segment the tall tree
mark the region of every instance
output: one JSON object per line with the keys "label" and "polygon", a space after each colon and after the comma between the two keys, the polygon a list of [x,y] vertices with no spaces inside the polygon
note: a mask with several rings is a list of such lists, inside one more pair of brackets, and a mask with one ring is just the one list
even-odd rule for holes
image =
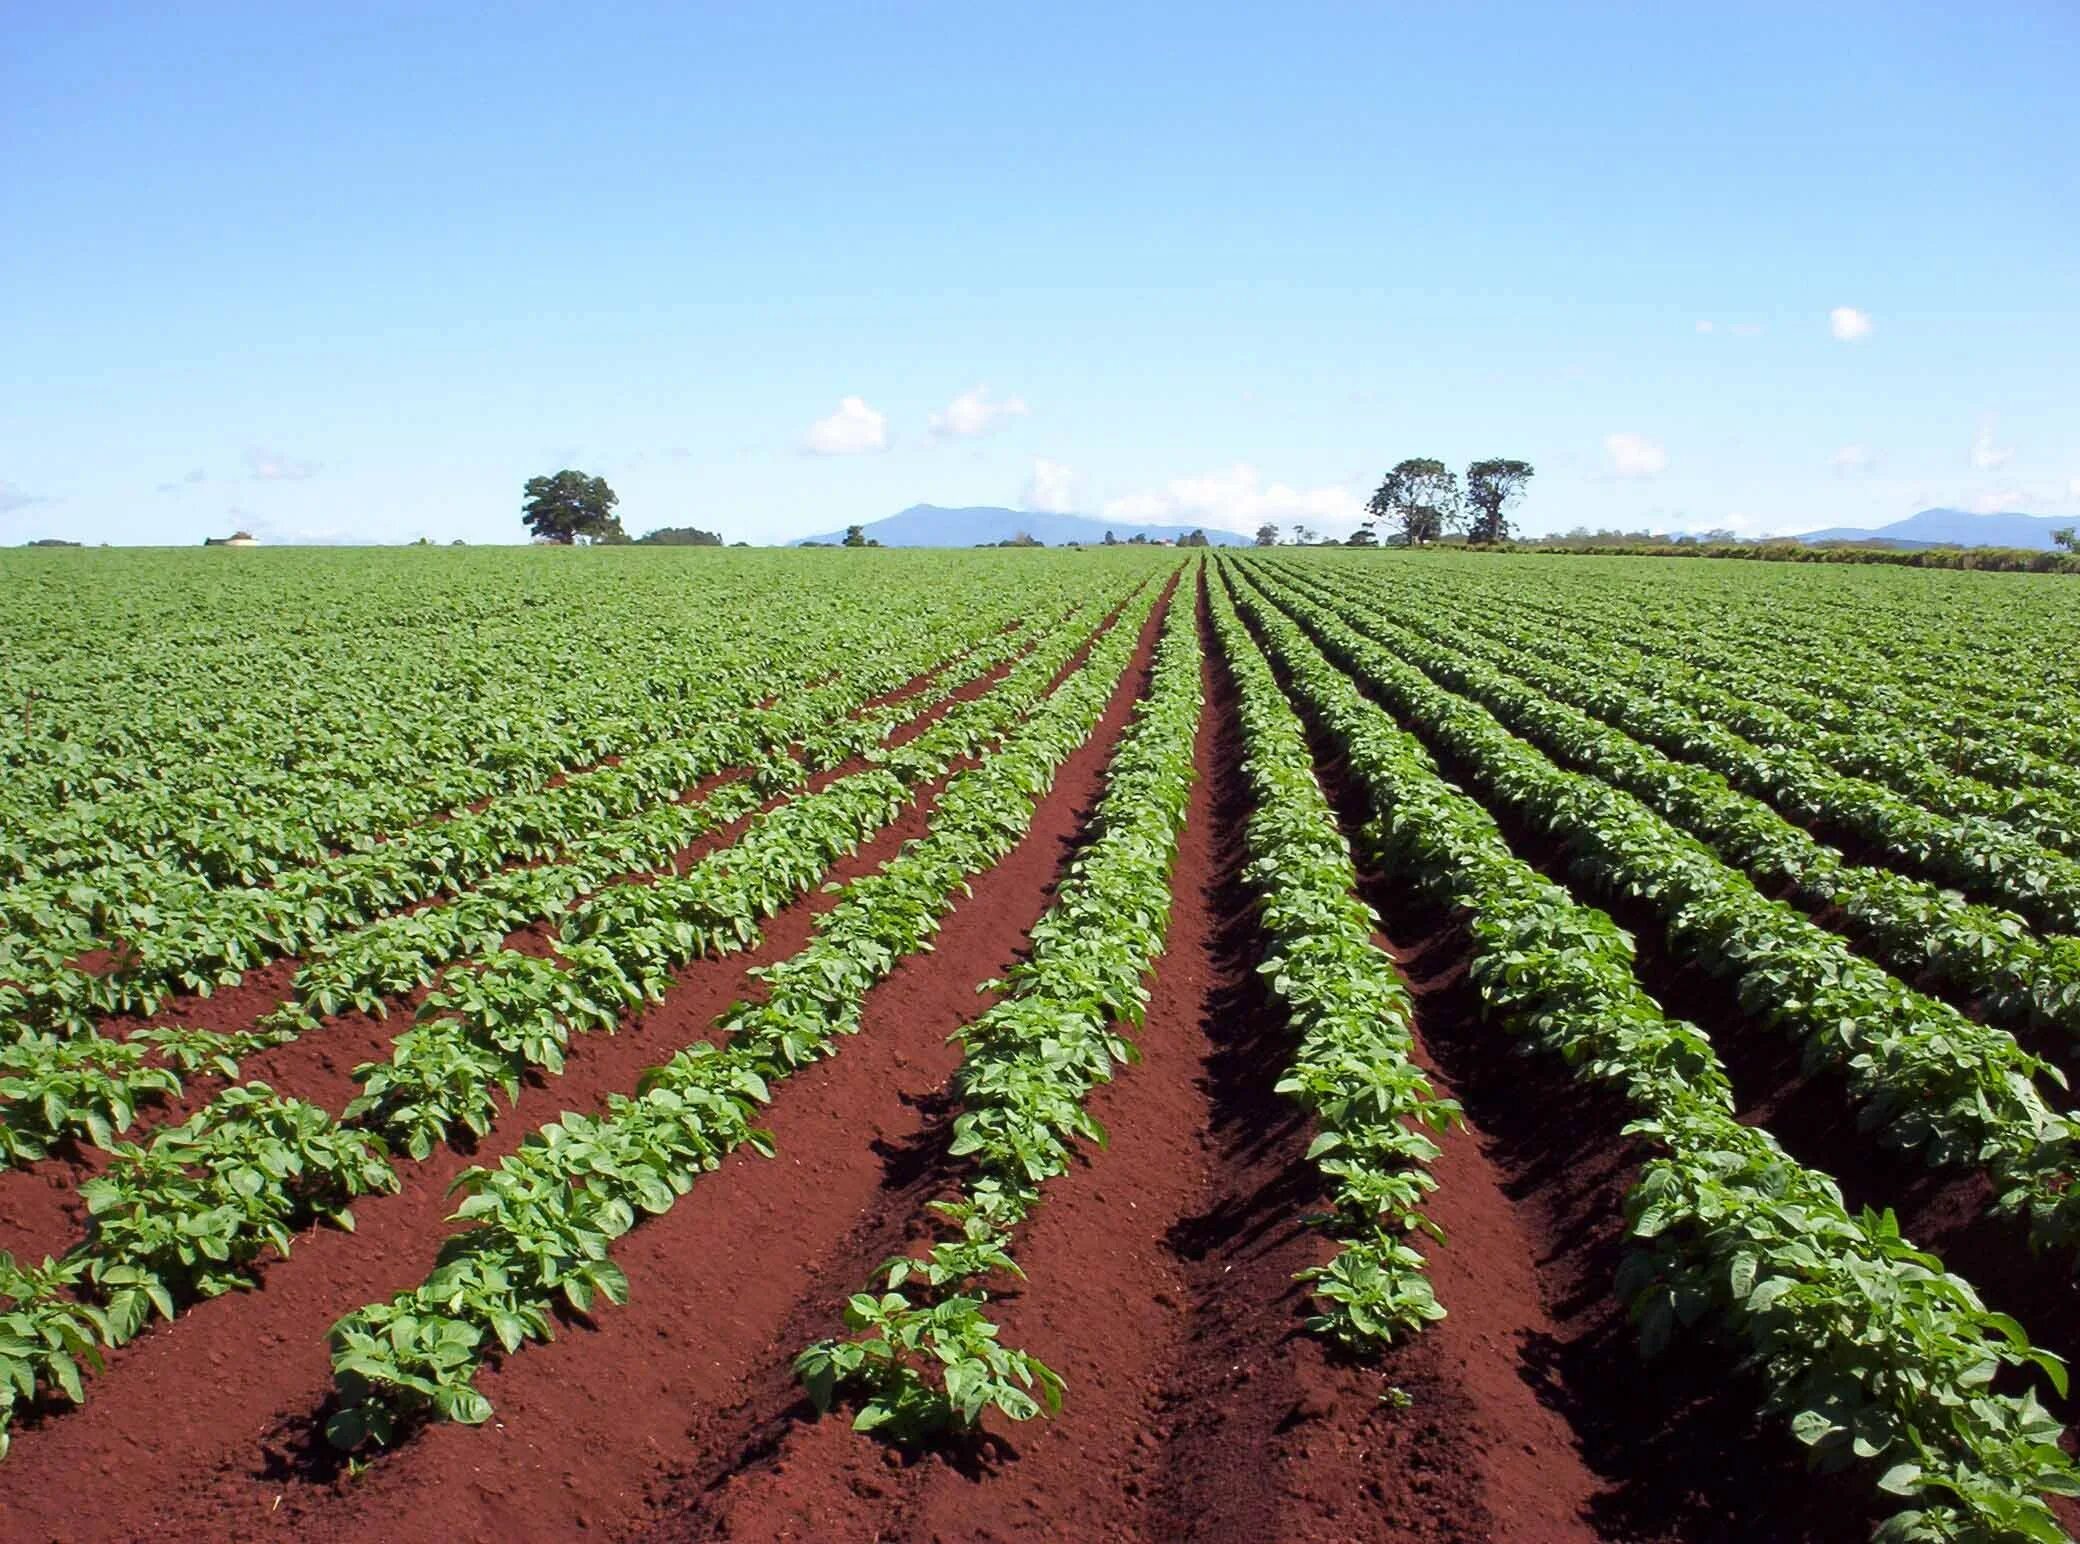
{"label": "tall tree", "polygon": [[1278,544],[1280,537],[1279,527],[1267,522],[1259,527],[1255,534],[1255,544],[1260,547],[1272,547]]}
{"label": "tall tree", "polygon": [[1435,458],[1408,458],[1397,464],[1386,476],[1367,504],[1367,523],[1390,522],[1408,546],[1418,546],[1438,539],[1447,528],[1457,528],[1463,517],[1456,474]]}
{"label": "tall tree", "polygon": [[524,486],[523,520],[538,540],[560,544],[625,542],[627,538],[618,518],[612,512],[619,498],[603,479],[567,469],[553,475],[530,478]]}
{"label": "tall tree", "polygon": [[1297,544],[1305,546],[1314,545],[1318,539],[1316,533],[1311,527],[1304,525],[1296,525],[1294,536]]}
{"label": "tall tree", "polygon": [[2070,551],[2080,551],[2080,533],[2076,533],[2076,528],[2070,526],[2052,530],[2050,538],[2055,547]]}
{"label": "tall tree", "polygon": [[863,526],[858,524],[848,525],[842,544],[846,547],[864,547],[868,545],[868,540],[865,535]]}
{"label": "tall tree", "polygon": [[1493,458],[1470,463],[1466,473],[1466,500],[1473,513],[1468,528],[1468,540],[1475,543],[1494,543],[1509,540],[1508,513],[1521,499],[1534,473],[1533,465],[1520,460]]}

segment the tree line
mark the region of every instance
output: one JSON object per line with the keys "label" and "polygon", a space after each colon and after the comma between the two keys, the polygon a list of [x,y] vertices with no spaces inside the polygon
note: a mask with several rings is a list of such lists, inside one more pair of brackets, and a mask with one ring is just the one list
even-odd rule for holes
{"label": "tree line", "polygon": [[[1489,458],[1469,464],[1463,481],[1441,461],[1433,458],[1408,458],[1391,468],[1368,502],[1363,524],[1344,541],[1347,546],[1378,546],[1383,533],[1390,544],[1421,546],[1441,539],[1447,532],[1462,533],[1469,544],[1498,544],[1512,539],[1510,513],[1522,499],[1535,470],[1529,462],[1506,458]],[[1280,526],[1267,522],[1258,528],[1253,539],[1258,547],[1278,546],[1283,539]],[[1301,545],[1324,544],[1315,531],[1306,525],[1295,525],[1294,540]]]}
{"label": "tree line", "polygon": [[1365,526],[1376,533],[1383,524],[1389,528],[1388,538],[1413,547],[1439,540],[1446,532],[1463,533],[1468,544],[1494,544],[1510,539],[1510,513],[1523,497],[1535,470],[1530,463],[1505,457],[1473,461],[1466,469],[1464,485],[1446,464],[1434,458],[1406,458],[1389,471],[1366,505]]}
{"label": "tree line", "polygon": [[[1349,538],[1350,545],[1375,545],[1386,527],[1386,540],[1413,547],[1437,541],[1448,532],[1462,533],[1469,544],[1495,544],[1511,539],[1510,513],[1524,496],[1535,469],[1526,461],[1493,457],[1469,463],[1462,486],[1459,476],[1436,458],[1408,458],[1394,465],[1371,496],[1361,528]],[[522,519],[538,540],[563,544],[631,544],[614,510],[618,497],[603,478],[569,470],[527,480]],[[667,527],[633,540],[641,544],[721,546],[721,535],[692,527]],[[848,528],[842,545],[851,547],[880,545],[856,525]],[[1280,528],[1267,522],[1255,534],[1257,546],[1277,545]],[[1205,545],[1208,538],[1198,530],[1179,540],[1179,546]],[[1302,525],[1295,532],[1302,544],[1313,544],[1314,532]],[[1041,545],[1022,533],[1001,545]],[[1118,545],[1117,538],[1108,530],[1103,544]]]}
{"label": "tree line", "polygon": [[537,540],[554,544],[723,546],[721,534],[690,526],[660,528],[631,539],[613,511],[619,497],[603,478],[567,469],[556,474],[533,477],[524,484],[523,521]]}

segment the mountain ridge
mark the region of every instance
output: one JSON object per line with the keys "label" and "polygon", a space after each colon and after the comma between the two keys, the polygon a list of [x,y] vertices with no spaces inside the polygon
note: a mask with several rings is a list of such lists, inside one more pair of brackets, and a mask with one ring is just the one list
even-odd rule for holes
{"label": "mountain ridge", "polygon": [[1862,542],[1878,541],[1904,546],[1984,546],[2050,550],[2052,531],[2080,523],[2074,519],[2012,512],[1977,514],[1952,508],[1929,508],[1890,524],[1873,528],[1835,527],[1795,534],[1789,538],[1803,543],[1835,541]]}
{"label": "mountain ridge", "polygon": [[[1074,542],[1099,545],[1109,529],[1122,544],[1138,534],[1152,541],[1176,539],[1202,529],[1209,542],[1218,545],[1248,545],[1250,539],[1233,532],[1208,526],[1108,522],[1094,516],[1016,510],[995,506],[945,507],[922,503],[863,525],[865,536],[888,547],[963,547],[1003,542],[1023,533],[1050,546]],[[841,543],[846,532],[842,530],[801,538],[788,544],[798,546],[811,542]]]}

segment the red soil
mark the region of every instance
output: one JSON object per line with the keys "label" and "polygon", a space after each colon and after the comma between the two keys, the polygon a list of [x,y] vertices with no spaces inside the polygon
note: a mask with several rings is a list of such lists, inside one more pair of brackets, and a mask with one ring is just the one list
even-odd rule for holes
{"label": "red soil", "polygon": [[[1091,1100],[1112,1141],[1051,1186],[1015,1250],[1030,1278],[995,1300],[1006,1343],[1032,1350],[1069,1380],[1063,1415],[903,1457],[809,1410],[788,1365],[884,1258],[920,1236],[923,1204],[946,1187],[953,1030],[986,1004],[974,989],[1015,960],[1075,845],[1152,657],[1160,609],[1095,735],[1062,769],[1025,840],[953,911],[930,953],[904,961],[867,999],[863,1034],[779,1086],[769,1115],[779,1157],[737,1156],[616,1247],[633,1295],[479,1377],[497,1413],[486,1427],[430,1426],[357,1474],[341,1467],[318,1434],[332,1388],[323,1335],[341,1313],[419,1281],[447,1229],[445,1184],[470,1161],[494,1161],[560,1108],[588,1108],[679,1045],[711,1035],[714,1016],[751,987],[746,970],[800,948],[828,894],[782,912],[754,952],[689,967],[663,1005],[575,1048],[566,1076],[530,1088],[476,1152],[404,1165],[405,1191],[357,1206],[357,1233],[313,1230],[259,1271],[255,1293],[201,1304],[117,1354],[82,1408],[23,1422],[0,1474],[0,1537],[31,1539],[562,1539],[577,1536],[762,1539],[1805,1540],[1866,1534],[1866,1481],[1814,1478],[1724,1348],[1701,1341],[1643,1363],[1611,1279],[1624,1252],[1621,1201],[1642,1156],[1618,1136],[1626,1113],[1483,1022],[1467,978],[1465,929],[1381,875],[1363,885],[1417,1003],[1418,1054],[1469,1117],[1443,1144],[1430,1211],[1447,1238],[1426,1251],[1447,1319],[1369,1363],[1333,1355],[1301,1325],[1310,1307],[1292,1273],[1326,1257],[1328,1242],[1303,1221],[1320,1199],[1307,1122],[1270,1089],[1290,1050],[1287,1024],[1252,969],[1264,948],[1240,873],[1246,804],[1232,686],[1208,636],[1208,699],[1169,935],[1135,1065]],[[334,1026],[263,1063],[333,1104],[352,1093],[345,1071],[381,1048],[397,1022]],[[1800,1125],[1807,1086],[1776,1063],[1735,1061],[1752,1108]],[[1673,1010],[1716,1026],[1712,985],[1642,961]],[[933,790],[833,877],[867,873],[925,826]],[[1323,741],[1321,771],[1349,832],[1367,813]],[[0,1189],[0,1240],[43,1227]],[[1963,1197],[1929,1190],[1922,1221],[1966,1215]]]}
{"label": "red soil", "polygon": [[[1734,1368],[1727,1349],[1701,1337],[1645,1362],[1612,1283],[1627,1251],[1621,1203],[1644,1155],[1619,1135],[1629,1115],[1616,1100],[1585,1088],[1561,1064],[1485,1023],[1466,971],[1468,944],[1461,926],[1415,898],[1391,876],[1369,875],[1362,890],[1380,913],[1389,946],[1416,994],[1419,1056],[1462,1103],[1492,1191],[1448,1177],[1464,1146],[1449,1140],[1435,1172],[1445,1181],[1429,1210],[1448,1232],[1446,1244],[1428,1250],[1439,1295],[1453,1315],[1416,1342],[1447,1348],[1455,1320],[1467,1323],[1479,1345],[1449,1367],[1460,1385],[1500,1393],[1504,1369],[1564,1423],[1593,1483],[1583,1516],[1599,1538],[1717,1540],[1852,1538],[1868,1534],[1870,1487],[1862,1478],[1809,1476],[1782,1419],[1760,1415],[1761,1388]],[[1308,726],[1319,769],[1353,843],[1371,812],[1328,738]],[[1556,1484],[1552,1452],[1527,1431],[1521,1437],[1540,1451],[1513,1458],[1506,1437],[1488,1450],[1529,1491]],[[1502,817],[1503,829],[1521,855],[1565,881],[1551,849]],[[1534,1298],[1513,1301],[1503,1284],[1515,1273],[1498,1262],[1528,1249]],[[1695,1018],[1692,1004],[1675,999],[1668,1011]],[[1502,1525],[1495,1537],[1545,1536]]]}
{"label": "red soil", "polygon": [[[284,1095],[307,1100],[336,1113],[360,1091],[350,1075],[359,1064],[389,1059],[395,1037],[408,1027],[426,988],[393,1002],[389,1019],[354,1011],[337,1015],[292,1042],[257,1053],[240,1063],[240,1082],[263,1082]],[[77,1186],[106,1167],[107,1155],[87,1144],[65,1143],[46,1162],[0,1173],[0,1248],[27,1262],[64,1253],[84,1234],[88,1217]],[[289,957],[248,972],[235,983],[209,994],[183,994],[149,1017],[122,1016],[105,1021],[99,1032],[117,1040],[145,1027],[184,1026],[231,1032],[252,1030],[286,1000],[300,960]],[[143,1106],[124,1139],[142,1143],[152,1131],[195,1115],[227,1086],[222,1077],[200,1071],[183,1077],[183,1096]],[[1013,666],[1001,661],[890,730],[884,742],[897,747],[915,738],[958,703],[975,699],[994,687]],[[782,802],[775,797],[752,814],[710,832],[673,855],[672,867],[682,874],[703,856],[737,841],[755,815]],[[550,950],[554,928],[545,922],[517,930],[504,940],[506,947],[541,956]],[[679,803],[698,798],[745,775],[739,768],[714,774],[678,796]],[[950,661],[878,700],[888,702],[913,698],[956,662]],[[853,760],[807,779],[810,792],[865,767],[863,760]],[[399,909],[407,914],[441,903],[437,898]],[[648,882],[649,874],[620,875],[618,882]],[[537,867],[537,859],[513,867]]]}
{"label": "red soil", "polygon": [[947,1091],[936,1090],[929,1140],[891,1167],[879,1208],[845,1263],[793,1314],[789,1333],[773,1346],[755,1398],[696,1426],[694,1460],[657,1506],[658,1538],[1350,1537],[1407,1534],[1405,1525],[1479,1506],[1477,1490],[1446,1447],[1414,1460],[1436,1482],[1402,1487],[1390,1479],[1398,1416],[1381,1405],[1378,1374],[1332,1360],[1299,1327],[1306,1308],[1292,1273],[1325,1257],[1323,1243],[1301,1220],[1318,1195],[1303,1122],[1270,1089],[1287,1050],[1283,1017],[1260,996],[1253,970],[1257,943],[1239,882],[1241,797],[1234,721],[1224,679],[1209,664],[1211,710],[1198,743],[1199,776],[1178,862],[1171,929],[1139,1043],[1144,1058],[1090,1100],[1111,1145],[1053,1184],[1017,1248],[1030,1280],[997,1301],[1005,1342],[1031,1350],[1068,1379],[1069,1405],[1059,1420],[1012,1429],[996,1423],[982,1442],[950,1444],[904,1465],[835,1419],[815,1421],[786,1367],[793,1350],[836,1327],[843,1298],[914,1232],[920,1201],[943,1186]]}
{"label": "red soil", "polygon": [[[590,1323],[576,1316],[556,1343],[531,1350],[479,1379],[499,1415],[485,1428],[433,1427],[356,1478],[337,1468],[319,1432],[331,1384],[324,1333],[342,1313],[420,1281],[446,1232],[446,1184],[469,1162],[494,1162],[560,1109],[589,1108],[679,1046],[711,1035],[714,1018],[752,986],[746,970],[797,951],[834,897],[823,892],[772,920],[758,950],[689,967],[669,997],[612,1036],[576,1044],[563,1077],[530,1088],[473,1155],[444,1150],[404,1170],[404,1192],[358,1204],[356,1233],[310,1229],[290,1257],[264,1264],[256,1293],[203,1302],[114,1355],[81,1407],[18,1423],[13,1451],[0,1470],[0,1536],[67,1539],[228,1538],[292,1528],[304,1538],[557,1537],[633,1515],[647,1481],[680,1453],[687,1411],[727,1393],[729,1360],[771,1334],[760,1313],[783,1310],[789,1293],[759,1289],[796,1279],[880,1181],[880,1163],[857,1138],[916,1118],[903,1101],[906,1083],[939,1081],[946,1034],[973,1010],[975,983],[1001,967],[1039,912],[1154,647],[1152,618],[1133,669],[1092,743],[1069,762],[1022,846],[981,881],[941,934],[936,951],[904,965],[869,1000],[866,1035],[781,1087],[768,1123],[783,1151],[776,1162],[743,1156],[702,1181],[669,1215],[646,1223],[616,1249],[634,1284],[633,1302]],[[871,871],[927,825],[930,795],[831,875],[837,882]]]}

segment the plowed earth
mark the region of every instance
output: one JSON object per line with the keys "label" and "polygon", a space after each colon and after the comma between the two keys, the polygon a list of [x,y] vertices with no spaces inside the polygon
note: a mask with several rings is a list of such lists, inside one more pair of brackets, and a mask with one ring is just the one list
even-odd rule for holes
{"label": "plowed earth", "polygon": [[[1194,795],[1174,883],[1169,944],[1153,979],[1140,1060],[1091,1105],[1110,1143],[1058,1181],[1018,1242],[1027,1279],[994,1303],[1007,1342],[1041,1356],[1070,1386],[1063,1416],[906,1456],[815,1416],[788,1369],[806,1343],[837,1329],[843,1301],[890,1254],[923,1237],[924,1206],[948,1180],[945,1141],[958,1051],[946,1038],[987,1002],[976,991],[1018,957],[1101,791],[1108,758],[1146,684],[1162,608],[1093,737],[1062,768],[1028,835],[949,916],[932,952],[907,960],[868,996],[863,1034],[777,1088],[768,1123],[779,1155],[747,1153],[616,1247],[633,1287],[629,1304],[569,1319],[549,1346],[531,1346],[479,1380],[497,1412],[483,1427],[432,1426],[358,1470],[341,1466],[319,1435],[330,1391],[325,1329],[343,1312],[417,1282],[446,1231],[447,1183],[467,1164],[494,1161],[561,1109],[584,1109],[635,1079],[756,986],[745,972],[805,943],[825,894],[783,911],[755,950],[681,972],[676,990],[611,1036],[575,1045],[566,1075],[524,1093],[477,1148],[403,1165],[404,1190],[356,1206],[357,1232],[313,1231],[256,1272],[255,1291],[197,1305],[116,1354],[80,1408],[31,1415],[0,1468],[0,1538],[70,1540],[656,1539],[1641,1540],[1854,1538],[1860,1489],[1807,1477],[1788,1436],[1756,1415],[1756,1392],[1711,1347],[1642,1365],[1610,1281],[1623,1252],[1621,1198],[1637,1164],[1619,1111],[1480,1022],[1457,923],[1373,875],[1365,889],[1417,1002],[1419,1053],[1469,1124],[1445,1139],[1431,1211],[1447,1242],[1426,1246],[1449,1317],[1410,1343],[1366,1364],[1332,1356],[1302,1325],[1309,1305],[1292,1275],[1327,1254],[1308,1223],[1319,1183],[1304,1155],[1313,1130],[1272,1088],[1288,1054],[1287,1024],[1253,972],[1263,947],[1242,875],[1247,808],[1233,691],[1199,604],[1208,662]],[[347,1073],[409,1021],[352,1018],[255,1061],[251,1073],[337,1109],[354,1092]],[[90,1159],[0,1179],[0,1240],[21,1250],[66,1247],[79,1218],[65,1199]],[[211,999],[210,1023],[241,1023],[278,1001],[289,965]],[[832,877],[865,874],[925,829],[932,791]],[[1315,745],[1326,787],[1354,833],[1365,814],[1325,741]]]}

